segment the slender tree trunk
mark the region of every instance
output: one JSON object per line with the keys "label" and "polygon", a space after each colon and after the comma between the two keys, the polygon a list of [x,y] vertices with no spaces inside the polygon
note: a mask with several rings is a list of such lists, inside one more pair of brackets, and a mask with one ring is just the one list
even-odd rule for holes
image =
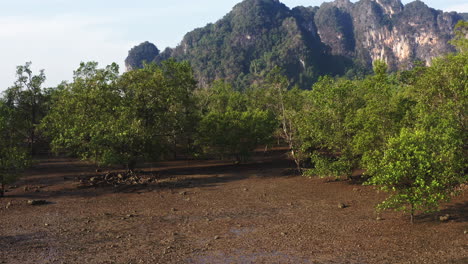
{"label": "slender tree trunk", "polygon": [[415,204],[411,203],[411,207],[410,218],[411,224],[414,224],[414,205]]}
{"label": "slender tree trunk", "polygon": [[173,138],[174,147],[173,145],[174,149],[174,160],[177,160],[177,138],[176,134],[174,134],[174,140]]}
{"label": "slender tree trunk", "polygon": [[136,161],[135,160],[131,160],[127,163],[126,168],[127,166],[127,171],[132,172],[136,171],[135,170],[136,165]]}
{"label": "slender tree trunk", "polygon": [[3,181],[3,177],[4,176],[0,177],[0,198],[4,197],[5,185]]}
{"label": "slender tree trunk", "polygon": [[[35,153],[35,134],[36,116],[36,99],[34,93],[32,97],[31,100],[31,122],[30,141],[31,145],[30,147],[31,155],[33,156]],[[33,93],[35,92],[31,89],[30,89]]]}
{"label": "slender tree trunk", "polygon": [[[300,174],[302,172],[300,161],[296,154],[294,150],[292,135],[292,133],[288,127],[288,122],[286,118],[286,109],[285,109],[283,96],[280,86],[279,88],[280,102],[282,117],[282,126],[285,139],[287,142],[293,159],[296,164],[297,169]],[[290,122],[290,126],[291,128],[291,124]]]}
{"label": "slender tree trunk", "polygon": [[95,150],[94,153],[94,162],[96,167],[98,168],[99,166],[98,167],[97,154],[97,150]]}
{"label": "slender tree trunk", "polygon": [[31,156],[34,156],[35,154],[35,133],[34,128],[33,126],[31,133]]}

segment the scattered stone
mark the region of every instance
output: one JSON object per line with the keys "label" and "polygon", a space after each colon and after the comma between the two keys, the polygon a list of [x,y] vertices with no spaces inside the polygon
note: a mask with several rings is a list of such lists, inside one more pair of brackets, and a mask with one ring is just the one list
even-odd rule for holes
{"label": "scattered stone", "polygon": [[45,200],[28,200],[27,204],[28,203],[30,205],[36,206],[39,205],[44,205],[49,203]]}
{"label": "scattered stone", "polygon": [[132,218],[136,216],[137,215],[129,214],[125,217],[130,218]]}
{"label": "scattered stone", "polygon": [[378,217],[377,215],[376,220],[379,221],[383,220],[384,219],[379,216]]}
{"label": "scattered stone", "polygon": [[79,180],[79,184],[83,187],[92,186],[90,187],[108,186],[112,186],[116,188],[123,185],[131,185],[146,184],[157,181],[154,175],[143,174],[141,175],[135,173],[137,172],[129,172],[121,173],[109,172],[107,173],[89,178],[82,176]]}
{"label": "scattered stone", "polygon": [[339,203],[338,206],[338,208],[343,209],[349,207],[349,206],[343,203]]}
{"label": "scattered stone", "polygon": [[286,236],[287,234],[288,233],[282,232],[281,231],[281,236]]}
{"label": "scattered stone", "polygon": [[50,225],[47,223],[45,223],[45,226],[48,227]]}
{"label": "scattered stone", "polygon": [[179,211],[175,208],[171,208],[171,211],[174,212]]}
{"label": "scattered stone", "polygon": [[216,240],[220,239],[220,236],[215,236],[214,239]]}
{"label": "scattered stone", "polygon": [[448,222],[446,221],[450,220],[450,215],[448,214],[445,215],[441,216],[440,215],[439,220],[442,222]]}
{"label": "scattered stone", "polygon": [[5,208],[8,209],[9,209],[10,206],[11,208],[12,204],[13,203],[9,202],[7,203]]}
{"label": "scattered stone", "polygon": [[186,191],[179,192],[180,195],[185,195],[183,196],[187,195],[187,192]]}
{"label": "scattered stone", "polygon": [[292,203],[287,203],[288,206],[292,206]]}
{"label": "scattered stone", "polygon": [[464,230],[464,233],[465,235],[468,234],[468,230]]}
{"label": "scattered stone", "polygon": [[248,189],[246,188],[244,188],[243,191],[248,191]]}

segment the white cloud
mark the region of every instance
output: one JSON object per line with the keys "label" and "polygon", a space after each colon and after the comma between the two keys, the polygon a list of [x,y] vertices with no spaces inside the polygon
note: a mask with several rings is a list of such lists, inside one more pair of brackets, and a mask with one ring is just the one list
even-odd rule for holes
{"label": "white cloud", "polygon": [[108,17],[98,17],[67,15],[46,18],[14,17],[6,17],[0,18],[0,91],[12,85],[15,79],[15,69],[17,65],[21,65],[28,61],[32,61],[34,69],[46,69],[47,85],[52,87],[64,80],[71,80],[73,72],[79,65],[80,61],[98,61],[102,67],[115,61],[123,67],[123,61],[129,48],[137,43],[123,41],[118,28],[109,26],[116,20]]}

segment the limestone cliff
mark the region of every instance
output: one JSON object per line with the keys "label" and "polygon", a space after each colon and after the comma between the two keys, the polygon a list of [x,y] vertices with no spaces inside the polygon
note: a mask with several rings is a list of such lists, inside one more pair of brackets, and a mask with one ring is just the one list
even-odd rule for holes
{"label": "limestone cliff", "polygon": [[452,36],[453,27],[462,17],[455,12],[447,13],[430,8],[421,1],[415,1],[403,6],[399,0],[362,0],[353,4],[347,0],[336,0],[335,2],[323,4],[320,8],[320,12],[332,12],[323,10],[333,10],[335,19],[334,23],[324,23],[320,17],[316,16],[316,22],[319,34],[324,44],[330,47],[333,54],[347,56],[369,67],[375,59],[384,60],[393,69],[410,67],[415,60],[425,61],[428,65],[433,58],[454,50],[448,43]]}
{"label": "limestone cliff", "polygon": [[430,8],[421,1],[417,1],[404,5],[398,0],[361,0],[355,3],[345,0],[324,3],[319,7],[297,7],[290,9],[278,0],[245,0],[234,7],[232,11],[215,23],[194,30],[186,34],[178,46],[174,48],[168,48],[160,54],[147,43],[130,51],[128,63],[132,68],[141,66],[141,60],[153,59],[158,63],[165,59],[188,60],[191,64],[200,86],[207,86],[215,79],[225,79],[242,89],[262,78],[275,66],[280,66],[293,84],[307,89],[321,75],[351,75],[370,70],[374,60],[385,60],[392,70],[409,68],[418,60],[430,64],[432,59],[455,50],[447,42],[452,38],[454,25],[461,19],[466,19],[467,14],[447,13]]}

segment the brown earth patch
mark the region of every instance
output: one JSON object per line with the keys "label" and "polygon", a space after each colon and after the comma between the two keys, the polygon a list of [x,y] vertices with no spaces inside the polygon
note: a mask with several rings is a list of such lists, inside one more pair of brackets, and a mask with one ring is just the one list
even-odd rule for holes
{"label": "brown earth patch", "polygon": [[[442,208],[440,213],[419,215],[414,225],[410,224],[407,216],[401,213],[387,212],[377,216],[373,207],[385,198],[385,194],[377,192],[373,187],[362,186],[343,181],[301,177],[287,173],[293,166],[290,162],[279,157],[265,157],[252,164],[240,165],[216,161],[179,161],[149,164],[142,170],[156,177],[154,181],[125,185],[82,188],[79,179],[98,176],[92,166],[79,161],[63,159],[44,159],[26,173],[0,202],[0,263],[468,263],[467,226],[468,199],[466,192]],[[27,201],[32,199],[49,201],[46,205],[30,206]],[[450,213],[450,220],[444,223],[438,221],[438,216]]]}

